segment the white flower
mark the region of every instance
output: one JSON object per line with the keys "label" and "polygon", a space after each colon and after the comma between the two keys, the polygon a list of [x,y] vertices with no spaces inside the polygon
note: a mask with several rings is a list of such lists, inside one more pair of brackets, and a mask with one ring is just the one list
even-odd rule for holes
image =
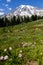
{"label": "white flower", "polygon": [[24,42],[23,47],[28,46],[28,43],[25,43]]}
{"label": "white flower", "polygon": [[4,52],[8,51],[6,50],[8,49],[4,49]]}
{"label": "white flower", "polygon": [[22,50],[18,51],[21,53],[22,53]]}
{"label": "white flower", "polygon": [[20,54],[17,56],[21,58],[22,56],[22,54],[18,53]]}
{"label": "white flower", "polygon": [[4,57],[2,56],[1,55],[0,60],[3,60]]}
{"label": "white flower", "polygon": [[4,60],[7,60],[8,59],[8,55],[6,55],[5,57],[4,55]]}
{"label": "white flower", "polygon": [[9,50],[12,50],[12,47],[9,47]]}

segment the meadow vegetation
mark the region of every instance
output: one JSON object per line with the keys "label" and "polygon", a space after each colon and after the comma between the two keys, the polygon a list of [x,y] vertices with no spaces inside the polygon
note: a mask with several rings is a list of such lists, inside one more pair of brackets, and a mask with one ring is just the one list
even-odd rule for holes
{"label": "meadow vegetation", "polygon": [[43,65],[43,19],[39,19],[41,20],[37,20],[33,22],[34,21],[30,22],[24,23],[26,22],[24,22],[18,25],[5,27],[1,27],[0,30],[0,65]]}

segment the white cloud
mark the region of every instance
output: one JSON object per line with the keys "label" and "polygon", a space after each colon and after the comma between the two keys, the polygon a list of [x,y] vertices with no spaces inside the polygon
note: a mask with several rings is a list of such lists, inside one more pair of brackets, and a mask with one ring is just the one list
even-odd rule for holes
{"label": "white cloud", "polygon": [[1,5],[8,7],[8,4],[4,4],[4,3]]}
{"label": "white cloud", "polygon": [[0,9],[0,11],[4,11],[4,9]]}
{"label": "white cloud", "polygon": [[0,8],[0,15],[4,15],[4,9]]}
{"label": "white cloud", "polygon": [[7,2],[11,2],[11,0],[7,0]]}
{"label": "white cloud", "polygon": [[0,12],[0,15],[4,15],[4,12]]}
{"label": "white cloud", "polygon": [[4,5],[7,7],[8,7],[8,4]]}
{"label": "white cloud", "polygon": [[10,10],[12,10],[12,8],[7,8]]}

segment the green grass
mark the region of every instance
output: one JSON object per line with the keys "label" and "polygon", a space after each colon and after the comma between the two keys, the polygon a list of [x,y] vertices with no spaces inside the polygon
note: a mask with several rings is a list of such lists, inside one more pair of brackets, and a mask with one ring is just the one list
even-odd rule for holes
{"label": "green grass", "polygon": [[[7,55],[9,55],[9,59],[5,61],[0,61],[0,64],[3,65],[26,65],[26,62],[27,64],[28,65],[29,65],[27,62],[28,61],[30,61],[31,64],[31,61],[36,61],[39,65],[43,65],[43,20],[41,19],[42,20],[33,21],[35,22],[31,21],[33,22],[23,23],[18,25],[6,27],[0,28],[0,56],[4,55],[2,56]],[[2,51],[6,48],[7,49],[10,47],[14,48],[12,50],[11,52],[10,50],[11,56],[8,51],[8,49],[7,52]],[[22,49],[22,58],[20,58],[18,57],[20,49],[21,51]],[[23,47],[24,43],[25,45],[27,42],[27,45]],[[10,58],[12,58],[12,59],[10,62]],[[23,43],[23,44],[22,45],[22,43]],[[2,64],[2,62],[3,62],[3,63]]]}

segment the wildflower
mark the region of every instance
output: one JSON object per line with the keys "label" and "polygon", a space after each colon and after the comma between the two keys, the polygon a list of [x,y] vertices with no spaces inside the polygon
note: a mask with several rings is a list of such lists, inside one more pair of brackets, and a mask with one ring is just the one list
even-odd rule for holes
{"label": "wildflower", "polygon": [[0,60],[3,60],[4,57],[2,56],[1,55]]}
{"label": "wildflower", "polygon": [[21,53],[22,53],[22,50],[18,51]]}
{"label": "wildflower", "polygon": [[22,56],[23,55],[19,53],[18,57],[21,58]]}
{"label": "wildflower", "polygon": [[7,60],[8,59],[8,55],[6,55],[5,57],[4,55],[4,60]]}
{"label": "wildflower", "polygon": [[23,47],[28,46],[28,43],[24,43],[26,44],[23,44]]}
{"label": "wildflower", "polygon": [[8,51],[6,50],[8,49],[4,49],[4,52]]}
{"label": "wildflower", "polygon": [[38,28],[34,29],[37,31],[40,31],[40,29]]}
{"label": "wildflower", "polygon": [[9,47],[9,50],[12,50],[12,47]]}
{"label": "wildflower", "polygon": [[42,55],[43,53],[41,51],[40,55]]}
{"label": "wildflower", "polygon": [[33,43],[36,45],[36,42]]}

